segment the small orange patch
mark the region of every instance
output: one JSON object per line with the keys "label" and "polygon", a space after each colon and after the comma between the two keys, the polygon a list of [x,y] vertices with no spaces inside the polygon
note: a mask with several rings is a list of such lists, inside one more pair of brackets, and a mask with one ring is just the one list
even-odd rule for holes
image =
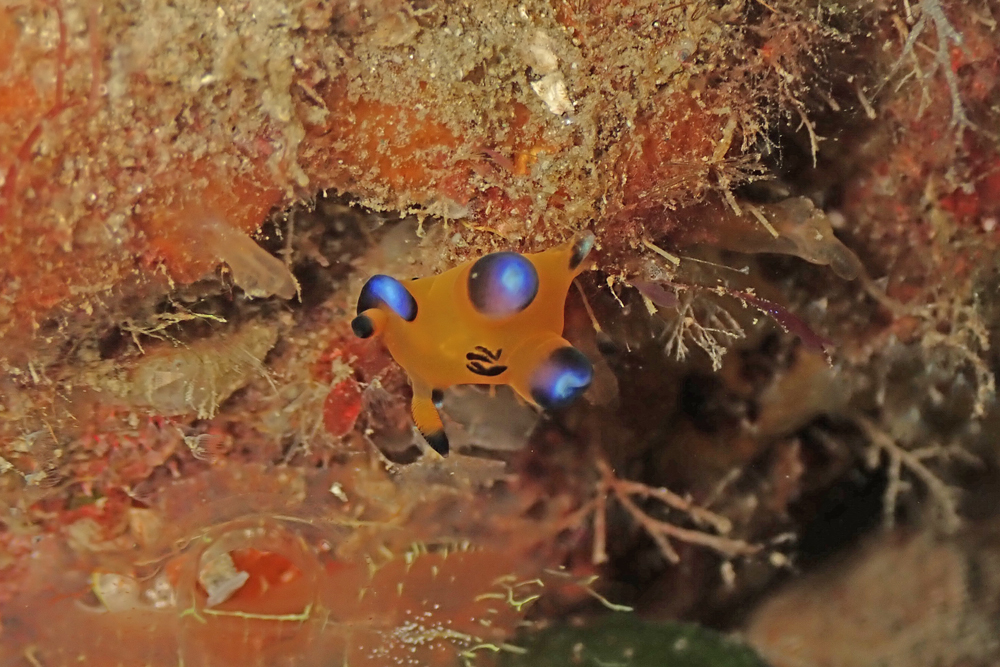
{"label": "small orange patch", "polygon": [[323,411],[324,426],[331,435],[338,437],[345,435],[353,429],[361,411],[362,403],[362,395],[358,383],[351,377],[335,385],[329,393],[325,401]]}
{"label": "small orange patch", "polygon": [[[0,72],[8,68],[17,42],[19,32],[15,23],[11,17],[8,11],[0,11]],[[5,99],[0,95],[0,101]]]}
{"label": "small orange patch", "polygon": [[264,601],[267,597],[281,594],[281,589],[302,578],[302,570],[286,557],[278,553],[249,548],[233,550],[230,554],[236,569],[250,574],[245,584],[233,594],[229,601],[236,605],[254,600]]}

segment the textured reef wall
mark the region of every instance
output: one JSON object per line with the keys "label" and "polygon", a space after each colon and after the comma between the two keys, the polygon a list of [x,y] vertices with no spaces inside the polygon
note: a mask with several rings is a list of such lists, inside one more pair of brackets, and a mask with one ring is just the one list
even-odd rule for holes
{"label": "textured reef wall", "polygon": [[[443,664],[519,659],[534,630],[629,605],[648,618],[686,620],[745,635],[771,665],[897,665],[994,664],[1000,569],[994,537],[1000,464],[995,393],[1000,183],[1000,4],[975,2],[705,2],[266,0],[208,3],[191,0],[11,0],[0,4],[0,663],[13,665],[114,664]],[[506,391],[455,388],[444,397],[445,422],[456,454],[442,461],[412,433],[407,378],[382,346],[353,337],[349,324],[361,284],[371,274],[426,277],[493,250],[539,251],[584,231],[596,235],[593,269],[579,277],[566,303],[566,337],[594,363],[594,382],[581,402],[542,416]],[[799,602],[843,594],[841,613]]]}

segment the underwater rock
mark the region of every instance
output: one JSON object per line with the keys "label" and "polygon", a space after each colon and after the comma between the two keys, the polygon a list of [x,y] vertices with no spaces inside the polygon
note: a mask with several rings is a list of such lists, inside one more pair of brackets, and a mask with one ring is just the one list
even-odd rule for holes
{"label": "underwater rock", "polygon": [[891,667],[929,667],[943,665],[994,664],[1000,651],[994,624],[996,610],[984,614],[973,601],[996,599],[996,590],[975,590],[969,583],[977,580],[978,562],[957,542],[940,540],[931,533],[909,534],[899,531],[871,539],[847,558],[800,579],[764,603],[752,616],[746,633],[750,642],[776,667],[866,667],[875,664]]}

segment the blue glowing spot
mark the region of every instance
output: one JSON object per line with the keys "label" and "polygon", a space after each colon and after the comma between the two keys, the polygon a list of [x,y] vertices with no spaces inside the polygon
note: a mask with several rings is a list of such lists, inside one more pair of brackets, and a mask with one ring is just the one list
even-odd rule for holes
{"label": "blue glowing spot", "polygon": [[530,382],[531,396],[545,410],[564,408],[575,401],[589,386],[593,377],[593,368],[586,356],[574,347],[567,346],[555,350],[532,374]]}
{"label": "blue glowing spot", "polygon": [[587,232],[575,241],[570,260],[569,267],[572,271],[578,267],[591,251],[595,243],[595,237],[593,233]]}
{"label": "blue glowing spot", "polygon": [[468,282],[468,292],[471,303],[478,313],[491,318],[502,318],[514,315],[524,310],[534,299],[538,292],[539,282],[537,271],[531,262],[522,255],[512,252],[500,252],[487,255],[475,262],[470,270]]}
{"label": "blue glowing spot", "polygon": [[407,321],[413,321],[417,314],[417,302],[402,283],[396,279],[386,275],[379,274],[371,277],[362,288],[357,307],[357,311],[359,315],[366,310],[383,304],[403,319]]}

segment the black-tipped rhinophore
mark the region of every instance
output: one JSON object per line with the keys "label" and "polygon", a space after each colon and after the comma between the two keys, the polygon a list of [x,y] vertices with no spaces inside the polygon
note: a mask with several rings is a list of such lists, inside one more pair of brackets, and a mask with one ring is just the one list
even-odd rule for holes
{"label": "black-tipped rhinophore", "polygon": [[444,396],[444,392],[440,389],[434,389],[431,394],[432,400],[434,407],[440,410],[443,404]]}
{"label": "black-tipped rhinophore", "polygon": [[425,436],[427,442],[436,452],[442,456],[447,456],[449,452],[450,447],[448,438],[443,430],[440,430]]}
{"label": "black-tipped rhinophore", "polygon": [[359,315],[365,311],[383,304],[409,323],[417,317],[417,304],[415,299],[400,281],[389,276],[379,274],[371,277],[362,288],[357,305],[357,314]]}
{"label": "black-tipped rhinophore", "polygon": [[594,246],[595,240],[593,233],[587,232],[575,241],[572,254],[570,259],[569,268],[574,271],[580,265],[590,252]]}
{"label": "black-tipped rhinophore", "polygon": [[355,335],[360,338],[365,339],[371,337],[375,331],[374,326],[370,318],[365,315],[359,315],[352,320],[351,327]]}

